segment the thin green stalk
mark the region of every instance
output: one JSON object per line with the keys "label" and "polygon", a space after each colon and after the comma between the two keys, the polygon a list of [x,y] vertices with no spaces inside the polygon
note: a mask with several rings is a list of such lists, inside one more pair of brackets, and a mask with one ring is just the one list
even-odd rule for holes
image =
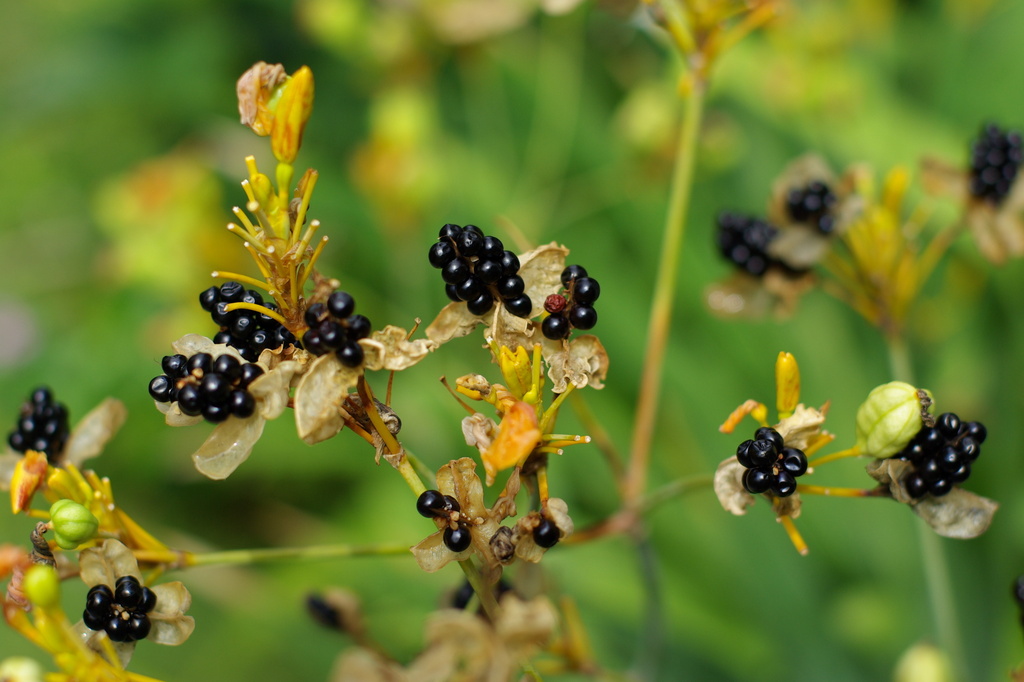
{"label": "thin green stalk", "polygon": [[499,612],[499,606],[495,598],[494,593],[490,586],[486,584],[481,573],[471,559],[467,559],[458,562],[479,600],[484,611],[492,623],[496,622]]}
{"label": "thin green stalk", "polygon": [[[922,519],[918,524],[919,547],[930,602],[940,646],[950,658],[956,680],[968,680],[968,676],[954,597],[947,560],[939,537]],[[894,379],[914,384],[912,364],[907,344],[901,336],[886,335],[890,369]]]}
{"label": "thin green stalk", "polygon": [[639,630],[639,642],[635,667],[636,679],[644,681],[652,681],[657,679],[665,642],[666,622],[660,578],[657,568],[657,558],[652,544],[642,521],[637,521],[638,525],[634,534],[645,596],[644,619]]}
{"label": "thin green stalk", "polygon": [[240,565],[283,560],[298,559],[302,560],[315,559],[341,558],[361,556],[379,556],[409,554],[409,544],[350,545],[349,544],[297,547],[233,550],[205,553],[188,553],[185,557],[185,565],[190,566],[221,565]]}
{"label": "thin green stalk", "polygon": [[697,142],[705,101],[705,82],[696,76],[684,111],[670,198],[647,335],[643,370],[635,416],[624,495],[627,504],[636,504],[645,490],[652,437],[658,409],[663,364],[676,289],[676,283],[685,232],[686,220],[691,194]]}

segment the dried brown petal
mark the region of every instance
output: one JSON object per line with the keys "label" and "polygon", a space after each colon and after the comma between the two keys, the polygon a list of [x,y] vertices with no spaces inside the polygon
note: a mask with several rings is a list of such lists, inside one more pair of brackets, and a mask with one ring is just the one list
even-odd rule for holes
{"label": "dried brown petal", "polygon": [[987,530],[999,503],[955,486],[948,494],[937,498],[927,495],[921,498],[914,498],[907,492],[903,482],[913,467],[913,463],[898,459],[875,459],[866,466],[867,474],[883,485],[887,486],[892,497],[897,501],[908,505],[941,536],[957,539],[969,539],[980,536]]}
{"label": "dried brown petal", "polygon": [[445,306],[427,328],[425,333],[428,339],[436,344],[441,345],[456,338],[460,338],[471,334],[477,326],[484,323],[484,319],[469,312],[466,304],[453,302]]}
{"label": "dried brown petal", "polygon": [[80,577],[89,588],[101,584],[113,587],[118,577],[131,576],[141,580],[142,576],[139,570],[137,561],[131,551],[123,544],[117,540],[107,539],[102,545],[83,550],[80,554]]}
{"label": "dried brown petal", "polygon": [[598,337],[591,335],[581,335],[566,343],[560,350],[549,355],[545,353],[545,358],[549,364],[548,376],[552,382],[552,392],[563,393],[570,383],[579,388],[590,386],[596,389],[604,388],[603,382],[607,375],[609,360],[606,352]]}
{"label": "dried brown petal", "polygon": [[477,412],[472,415],[463,418],[462,423],[462,431],[467,445],[478,448],[481,452],[489,447],[496,436],[498,432],[498,425],[494,420],[481,413]]}
{"label": "dried brown petal", "polygon": [[256,399],[260,416],[267,420],[271,420],[280,416],[287,407],[290,395],[290,386],[293,379],[302,368],[300,362],[290,361],[285,361],[276,364],[274,368],[257,377],[247,388],[248,392]]}
{"label": "dried brown petal", "polygon": [[355,387],[362,372],[362,368],[350,368],[343,365],[334,353],[330,353],[317,359],[302,378],[295,393],[294,403],[298,436],[308,444],[314,444],[334,436],[343,428],[344,422],[339,411],[350,389]]}
{"label": "dried brown petal", "polygon": [[542,596],[525,602],[514,595],[510,594],[501,599],[501,615],[496,624],[497,633],[505,645],[513,660],[527,658],[550,640],[558,620],[556,611],[550,602]]}
{"label": "dried brown petal", "polygon": [[226,478],[243,462],[248,458],[254,446],[261,436],[266,422],[264,418],[257,414],[245,419],[240,419],[233,417],[218,425],[207,439],[192,456],[195,467],[201,473],[212,479],[218,480]]}
{"label": "dried brown petal", "polygon": [[454,553],[444,545],[442,532],[438,531],[430,535],[412,548],[411,550],[418,564],[423,571],[430,573],[438,571],[450,562],[464,560],[473,554],[473,546],[459,553]]}
{"label": "dried brown petal", "polygon": [[158,584],[152,588],[157,598],[157,606],[149,615],[152,628],[147,639],[159,644],[174,646],[184,643],[194,630],[195,624],[194,617],[182,615],[191,607],[191,594],[180,581]]}
{"label": "dried brown petal", "polygon": [[62,456],[62,462],[80,466],[83,461],[101,453],[106,444],[120,429],[127,417],[127,412],[122,402],[113,398],[108,398],[84,416],[74,428]]}
{"label": "dried brown petal", "polygon": [[401,371],[416,364],[441,344],[428,338],[408,340],[409,332],[397,326],[389,325],[380,330],[374,331],[369,340],[380,346],[381,352],[372,367],[368,358],[367,367],[373,370],[381,369],[393,371]]}
{"label": "dried brown petal", "polygon": [[165,403],[154,401],[156,407],[165,417],[165,423],[170,426],[190,426],[201,422],[203,419],[201,415],[197,415],[193,416],[184,414],[180,409],[177,402],[169,403]]}
{"label": "dried brown petal", "polygon": [[278,87],[284,83],[287,77],[284,67],[280,64],[271,65],[260,61],[248,69],[239,79],[236,86],[241,123],[249,127],[257,134],[263,136],[270,134],[273,123],[273,115],[268,106]]}
{"label": "dried brown petal", "polygon": [[330,682],[348,682],[354,680],[358,680],[362,682],[410,682],[414,679],[425,682],[428,678],[411,678],[398,664],[386,659],[378,653],[361,647],[351,647],[344,652],[338,660],[331,674]]}
{"label": "dried brown petal", "polygon": [[719,464],[714,477],[713,487],[720,503],[725,510],[735,515],[744,515],[747,508],[755,503],[755,497],[745,489],[742,483],[742,478],[746,469],[735,457],[730,457]]}
{"label": "dried brown petal", "polygon": [[822,433],[821,427],[825,420],[825,406],[822,410],[806,407],[800,403],[792,415],[776,424],[774,428],[784,439],[786,446],[804,450]]}

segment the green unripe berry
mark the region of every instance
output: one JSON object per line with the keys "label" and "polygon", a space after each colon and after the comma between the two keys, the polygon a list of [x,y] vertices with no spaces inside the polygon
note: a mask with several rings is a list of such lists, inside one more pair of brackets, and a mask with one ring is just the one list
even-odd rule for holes
{"label": "green unripe berry", "polygon": [[901,451],[922,428],[922,417],[931,403],[930,393],[918,389],[906,383],[895,381],[877,387],[870,392],[868,397],[858,410],[856,418],[857,444],[862,454],[877,458],[887,458]]}
{"label": "green unripe berry", "polygon": [[66,550],[74,550],[81,544],[90,540],[94,537],[99,525],[98,519],[84,506],[69,499],[61,499],[52,505],[50,511],[51,521],[55,534],[55,540],[60,548]]}
{"label": "green unripe berry", "polygon": [[60,596],[60,580],[55,570],[47,565],[38,564],[31,566],[26,572],[22,584],[22,589],[24,593],[34,605],[44,608],[52,607],[58,604]]}

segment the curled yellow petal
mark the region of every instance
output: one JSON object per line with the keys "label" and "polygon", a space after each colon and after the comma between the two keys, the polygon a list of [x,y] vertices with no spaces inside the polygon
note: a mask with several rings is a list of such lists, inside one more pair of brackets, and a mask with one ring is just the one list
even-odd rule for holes
{"label": "curled yellow petal", "polygon": [[777,396],[777,409],[780,419],[784,419],[791,415],[799,402],[800,388],[800,378],[798,365],[793,355],[787,352],[780,352],[775,367],[775,372]]}
{"label": "curled yellow petal", "polygon": [[481,453],[486,475],[487,485],[492,485],[496,474],[500,471],[515,466],[523,461],[540,441],[541,435],[535,409],[527,403],[518,400],[508,408],[502,418],[497,436],[488,448]]}
{"label": "curled yellow petal", "polygon": [[33,496],[43,483],[47,475],[48,467],[46,455],[43,453],[29,450],[17,464],[12,477],[10,486],[12,513],[17,514],[28,506]]}
{"label": "curled yellow petal", "polygon": [[274,155],[280,162],[290,164],[294,162],[301,144],[304,129],[312,110],[314,91],[314,84],[312,71],[304,65],[286,83],[276,107],[271,135],[272,148]]}

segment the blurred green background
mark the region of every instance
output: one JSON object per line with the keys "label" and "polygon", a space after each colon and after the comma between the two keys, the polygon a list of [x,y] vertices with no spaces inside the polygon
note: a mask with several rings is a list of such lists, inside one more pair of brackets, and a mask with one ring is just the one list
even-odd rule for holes
{"label": "blurred green background", "polygon": [[[474,223],[508,240],[513,226],[533,241],[562,241],[602,284],[600,335],[613,362],[605,391],[586,391],[590,406],[621,449],[628,445],[680,106],[674,91],[679,66],[629,2],[615,0],[548,16],[527,0],[216,2],[205,0],[55,0],[10,4],[0,25],[0,160],[0,273],[0,414],[11,422],[34,385],[49,384],[77,418],[110,394],[129,404],[129,423],[93,467],[113,480],[118,500],[138,521],[172,545],[192,549],[387,541],[415,543],[429,531],[404,484],[349,433],[312,449],[298,442],[289,418],[272,423],[250,459],[227,482],[209,482],[192,469],[189,456],[210,427],[165,428],[144,388],[174,339],[187,332],[214,333],[195,301],[214,268],[255,272],[225,230],[249,153],[266,160],[268,145],[237,124],[234,81],[255,60],[313,67],[317,102],[298,164],[320,170],[312,212],[332,240],[320,270],[341,280],[376,326],[428,319],[445,303],[442,285],[424,255],[443,222]],[[926,153],[961,164],[982,121],[1024,125],[1024,5],[1014,2],[849,0],[788,4],[779,19],[723,57],[711,86],[654,448],[651,485],[713,470],[737,445],[716,427],[744,399],[773,400],[773,362],[779,350],[793,351],[801,364],[805,402],[832,404],[828,426],[842,446],[852,444],[855,408],[873,386],[889,380],[885,349],[876,332],[832,297],[813,291],[789,321],[726,322],[707,313],[702,292],[729,271],[712,248],[714,216],[721,209],[762,212],[772,180],[793,157],[816,149],[838,169],[856,161],[915,167]],[[762,502],[741,519],[725,513],[708,489],[661,506],[649,519],[665,621],[663,647],[643,643],[644,593],[638,560],[622,537],[555,550],[543,562],[552,591],[576,599],[602,665],[616,672],[645,666],[663,680],[884,680],[908,646],[935,637],[913,513],[888,501],[809,498],[798,524],[812,552],[799,558]],[[988,534],[976,541],[944,540],[971,680],[1000,680],[1024,657],[1021,628],[1009,585],[1024,568],[1020,377],[1024,376],[1024,262],[993,269],[963,237],[915,306],[911,344],[919,384],[933,390],[939,408],[987,423],[990,435],[968,487],[1003,504]],[[371,632],[403,661],[420,649],[424,617],[462,580],[456,567],[428,576],[402,556],[239,568],[204,568],[180,575],[194,594],[195,635],[181,648],[139,645],[131,669],[166,680],[326,680],[335,656],[351,642],[314,626],[301,607],[305,593],[332,585],[347,586],[363,598]],[[475,337],[456,342],[396,379],[393,405],[404,421],[403,441],[433,467],[469,452],[460,437],[461,412],[435,379],[492,370]],[[613,481],[596,447],[580,447],[551,462],[552,493],[567,499],[578,528],[603,519],[618,505]],[[831,465],[815,483],[865,487],[862,462]],[[0,629],[0,655],[43,655],[6,629]],[[0,518],[0,538],[27,543],[29,519]],[[938,226],[955,218],[954,206],[925,200]],[[80,608],[84,587],[67,586],[68,609]],[[566,411],[559,430],[581,428]]]}

